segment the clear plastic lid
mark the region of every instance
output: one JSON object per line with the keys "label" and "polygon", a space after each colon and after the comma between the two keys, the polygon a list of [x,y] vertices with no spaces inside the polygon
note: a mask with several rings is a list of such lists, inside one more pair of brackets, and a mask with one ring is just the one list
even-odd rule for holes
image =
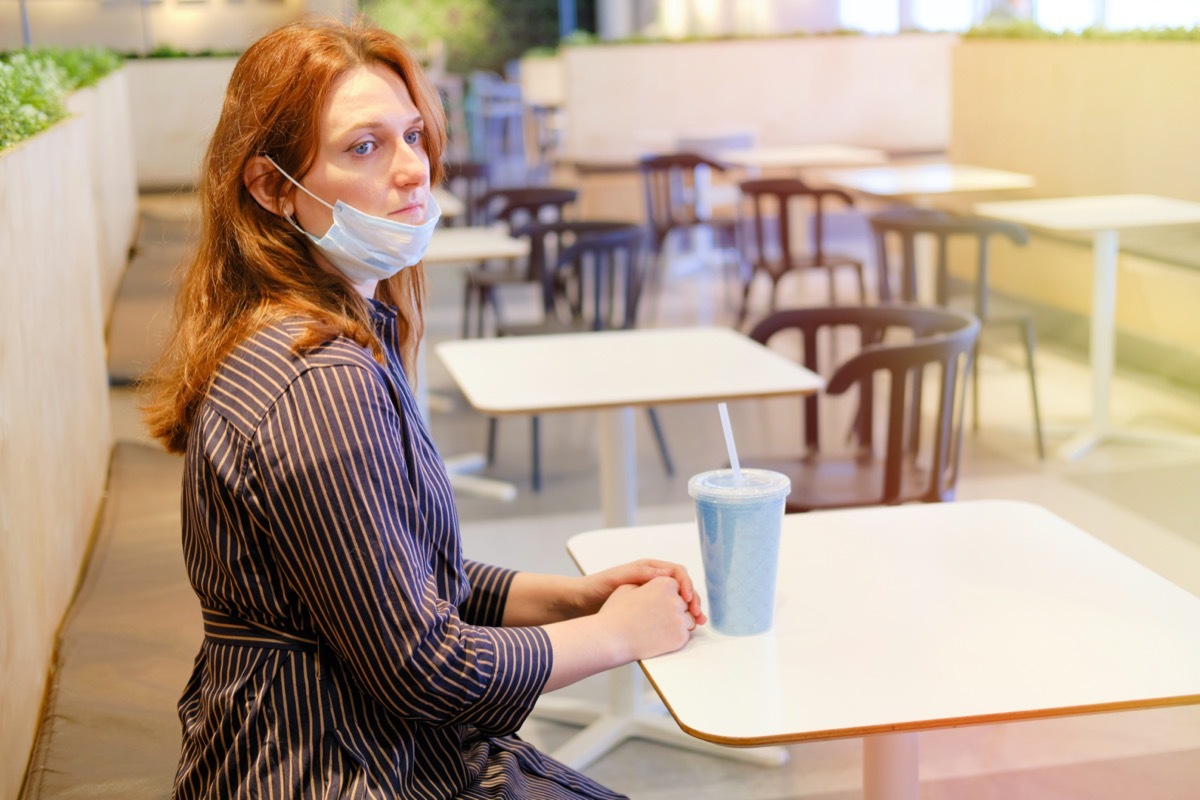
{"label": "clear plastic lid", "polygon": [[697,474],[688,481],[688,492],[693,498],[727,503],[756,502],[770,499],[786,497],[791,487],[790,480],[786,475],[768,470],[742,468],[740,483],[735,477],[732,469],[720,469]]}

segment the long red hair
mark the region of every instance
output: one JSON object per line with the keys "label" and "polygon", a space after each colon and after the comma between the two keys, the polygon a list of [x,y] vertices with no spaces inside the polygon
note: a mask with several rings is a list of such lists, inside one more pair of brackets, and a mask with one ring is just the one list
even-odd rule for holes
{"label": "long red hair", "polygon": [[[359,21],[348,25],[331,19],[307,18],[275,30],[252,45],[239,59],[228,85],[223,108],[206,153],[198,187],[201,216],[199,248],[185,267],[177,296],[173,330],[165,350],[143,385],[148,395],[143,410],[150,432],[172,452],[184,451],[195,414],[220,363],[239,342],[258,329],[291,315],[310,320],[307,332],[296,344],[298,353],[341,335],[355,340],[382,361],[385,354],[370,325],[367,306],[348,282],[315,264],[306,239],[283,218],[261,207],[246,189],[242,175],[253,157],[267,154],[284,170],[300,179],[310,169],[316,157],[321,113],[332,86],[342,74],[357,67],[383,65],[392,68],[405,83],[422,118],[433,186],[441,181],[446,128],[441,100],[415,58],[397,36]],[[403,359],[411,378],[423,329],[424,272],[419,265],[378,284],[376,298],[398,307]],[[296,189],[274,170],[260,178],[267,191],[282,202]]]}

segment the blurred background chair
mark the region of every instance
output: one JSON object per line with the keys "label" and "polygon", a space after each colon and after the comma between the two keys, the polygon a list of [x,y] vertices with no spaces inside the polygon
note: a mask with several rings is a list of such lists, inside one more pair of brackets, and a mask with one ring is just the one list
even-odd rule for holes
{"label": "blurred background chair", "polygon": [[[572,189],[552,187],[526,187],[522,188],[494,189],[483,194],[476,202],[476,217],[481,224],[505,223],[512,232],[530,223],[562,221],[568,206],[577,200],[578,192]],[[471,334],[472,309],[475,317],[475,335],[483,336],[485,332],[485,311],[489,306],[497,320],[501,314],[498,288],[508,285],[530,284],[541,286],[540,266],[532,258],[525,263],[507,262],[500,264],[484,262],[468,270],[464,286],[462,318],[462,336],[467,339]]]}
{"label": "blurred background chair", "polygon": [[482,212],[479,201],[487,193],[489,186],[489,176],[487,163],[467,160],[449,160],[444,163],[445,174],[443,185],[446,190],[462,201],[464,209],[463,214],[457,218],[447,221],[450,226],[474,226],[483,223]]}
{"label": "blurred background chair", "polygon": [[669,266],[664,258],[669,238],[674,234],[707,228],[712,231],[714,243],[727,267],[736,271],[736,262],[729,258],[736,246],[736,216],[713,218],[710,206],[711,198],[705,197],[711,172],[723,172],[726,168],[724,164],[700,154],[682,152],[644,157],[639,161],[639,170],[642,175],[649,244],[654,259],[648,269],[647,280],[651,303],[656,306],[663,278]]}
{"label": "blurred background chair", "polygon": [[491,183],[495,187],[526,186],[530,184],[529,167],[525,128],[525,109],[520,84],[506,80],[493,72],[477,71],[470,74],[464,101],[466,125],[468,129],[470,159],[489,164]]}
{"label": "blurred background chair", "polygon": [[[741,257],[749,269],[743,280],[742,300],[738,318],[738,327],[744,323],[748,313],[750,292],[756,276],[761,272],[771,281],[768,311],[775,311],[778,284],[787,274],[815,269],[825,270],[828,277],[828,296],[830,304],[836,304],[835,271],[839,268],[849,268],[856,272],[860,304],[868,301],[862,262],[858,257],[826,252],[824,244],[824,214],[826,201],[832,197],[851,207],[854,200],[840,189],[811,187],[796,178],[744,180],[740,185],[744,206],[750,207],[746,221],[738,225]],[[794,237],[799,240],[799,235],[793,229],[792,201],[797,199],[807,202],[812,206],[812,228],[810,252],[801,254],[793,252]]]}
{"label": "blurred background chair", "polygon": [[[828,378],[824,394],[806,397],[803,401],[804,450],[798,457],[783,459],[744,458],[745,465],[776,470],[789,476],[793,487],[786,504],[787,512],[911,502],[941,502],[954,499],[961,448],[962,415],[968,375],[980,322],[968,313],[950,309],[897,305],[806,308],[777,311],[758,323],[749,335],[761,344],[786,344],[785,334],[798,334],[799,360],[809,369]],[[841,426],[821,424],[821,403],[852,391],[854,425],[850,449],[835,450],[821,442],[820,431],[841,430]],[[827,364],[832,337],[853,337],[858,351],[840,364]],[[926,396],[934,400],[934,416],[927,427],[922,418],[922,402]],[[882,408],[876,409],[876,391],[883,394]]]}
{"label": "blurred background chair", "polygon": [[[626,329],[635,327],[643,279],[643,229],[639,225],[621,222],[584,221],[580,222],[536,223],[520,228],[515,234],[530,237],[532,263],[539,266],[542,283],[543,312],[541,321],[517,324],[497,323],[497,336],[576,333]],[[531,483],[535,492],[541,490],[540,419],[536,415],[531,418],[532,454]],[[660,422],[653,407],[646,410],[668,475],[674,471]],[[488,463],[494,462],[498,420],[492,416],[489,420],[487,448]]]}
{"label": "blurred background chair", "polygon": [[[990,300],[989,277],[989,239],[994,236],[1004,237],[1016,244],[1024,245],[1029,239],[1024,228],[1014,223],[948,213],[931,209],[895,208],[873,215],[869,220],[874,237],[881,299],[896,295],[901,300],[914,303],[918,294],[916,240],[923,235],[936,240],[935,302],[942,306],[952,305],[957,299],[952,296],[949,269],[949,247],[951,238],[970,238],[976,241],[976,252],[973,294],[967,305],[986,329],[1002,325],[1016,326],[1022,343],[1029,380],[1036,448],[1039,459],[1044,459],[1045,451],[1037,387],[1035,364],[1036,339],[1032,316],[1028,313],[1007,312],[993,315]],[[972,368],[972,429],[978,431],[980,396],[978,358],[977,352]],[[898,273],[898,292],[892,293],[893,270],[889,258],[889,239],[899,239],[900,263]]]}

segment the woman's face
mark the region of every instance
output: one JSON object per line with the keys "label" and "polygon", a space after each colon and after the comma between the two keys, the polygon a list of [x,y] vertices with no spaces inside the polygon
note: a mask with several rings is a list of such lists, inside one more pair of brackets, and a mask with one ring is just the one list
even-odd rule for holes
{"label": "woman's face", "polygon": [[[364,213],[412,224],[425,222],[430,191],[429,157],[425,149],[424,122],[403,80],[392,70],[382,64],[350,70],[335,82],[321,115],[318,150],[313,166],[300,180],[307,189],[331,205],[340,200]],[[298,189],[293,195],[296,219],[307,232],[320,237],[332,226],[332,211]]]}

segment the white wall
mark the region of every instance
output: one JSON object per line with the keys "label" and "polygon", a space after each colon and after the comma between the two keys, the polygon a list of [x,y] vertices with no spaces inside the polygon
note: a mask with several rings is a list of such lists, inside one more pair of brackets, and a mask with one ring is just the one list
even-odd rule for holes
{"label": "white wall", "polygon": [[[103,0],[26,0],[33,45],[73,46],[90,45],[105,46],[121,52],[144,52],[163,44],[189,51],[205,49],[240,50],[270,30],[299,16],[307,7],[305,0],[260,0],[189,2],[162,0],[141,5],[133,0],[114,2]],[[19,2],[0,2],[0,49],[14,49],[22,46]],[[332,0],[315,0],[319,10],[325,13]]]}
{"label": "white wall", "polygon": [[76,116],[0,153],[0,677],[0,798],[17,796],[34,736],[56,632],[68,606],[102,499],[111,445],[100,275],[87,122]]}
{"label": "white wall", "polygon": [[571,157],[628,156],[632,147],[662,148],[677,138],[745,130],[753,132],[761,145],[839,143],[899,150],[943,150],[949,139],[950,53],[957,36],[918,34],[885,37],[840,36],[730,41],[566,47],[562,51],[567,134],[565,152]]}

